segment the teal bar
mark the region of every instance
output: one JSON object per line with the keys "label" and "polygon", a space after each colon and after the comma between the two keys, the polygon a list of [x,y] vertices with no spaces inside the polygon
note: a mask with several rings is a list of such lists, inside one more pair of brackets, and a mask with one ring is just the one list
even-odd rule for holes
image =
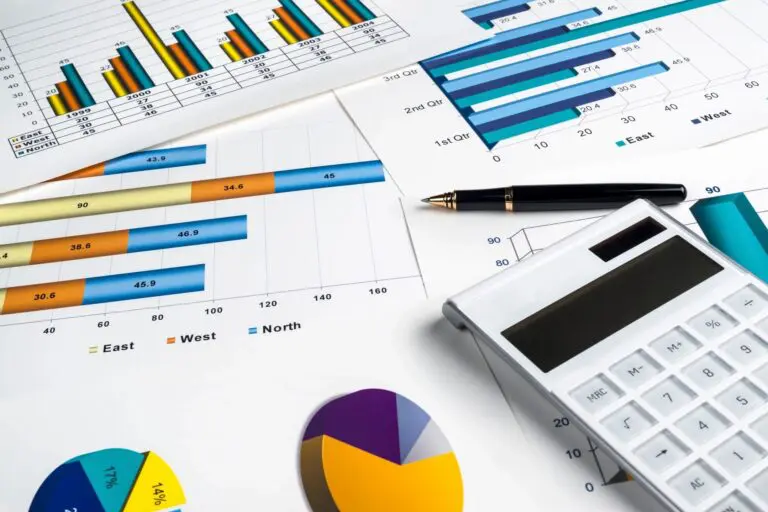
{"label": "teal bar", "polygon": [[233,26],[244,39],[254,52],[261,54],[270,51],[267,47],[245,22],[239,14],[234,13],[227,16],[227,18]]}
{"label": "teal bar", "polygon": [[747,198],[742,192],[698,201],[690,208],[691,212],[710,243],[763,280],[768,281],[768,230]]}
{"label": "teal bar", "polygon": [[376,15],[369,9],[359,0],[347,0],[347,3],[366,21],[376,18]]}
{"label": "teal bar", "polygon": [[493,24],[489,21],[484,21],[477,24],[483,29],[489,30],[493,28]]}
{"label": "teal bar", "polygon": [[316,37],[322,35],[323,33],[306,15],[294,2],[293,0],[279,0],[280,4],[304,27],[311,37]]}
{"label": "teal bar", "polygon": [[489,145],[495,144],[502,140],[514,137],[522,134],[541,129],[572,120],[580,117],[580,112],[575,108],[571,108],[566,110],[561,111],[537,118],[515,125],[481,135]]}
{"label": "teal bar", "polygon": [[185,51],[197,68],[201,71],[207,71],[213,68],[212,66],[188,35],[184,29],[171,33]]}
{"label": "teal bar", "polygon": [[96,103],[79,74],[74,65],[70,63],[65,65],[61,66],[61,70],[72,88],[82,107],[90,107]]}
{"label": "teal bar", "polygon": [[673,4],[667,5],[575,29],[568,32],[551,38],[533,42],[509,49],[444,66],[431,70],[430,74],[435,77],[442,76],[490,62],[531,52],[552,46],[591,36],[672,15],[704,7],[725,1],[726,0],[687,0]]}
{"label": "teal bar", "polygon": [[132,74],[140,86],[142,90],[154,87],[155,85],[129,46],[123,46],[118,48],[117,47],[117,52],[123,60],[126,66]]}
{"label": "teal bar", "polygon": [[565,69],[553,73],[489,91],[458,99],[454,103],[460,108],[464,108],[512,94],[553,83],[558,81],[570,79],[578,75],[576,71],[572,69]]}

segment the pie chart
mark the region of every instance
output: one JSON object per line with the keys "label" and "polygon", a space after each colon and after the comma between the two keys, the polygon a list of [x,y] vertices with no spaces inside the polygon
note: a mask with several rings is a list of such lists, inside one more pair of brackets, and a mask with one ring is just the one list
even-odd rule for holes
{"label": "pie chart", "polygon": [[308,502],[314,512],[422,512],[426,511],[457,512],[463,509],[463,485],[458,461],[442,431],[424,410],[404,396],[383,389],[364,389],[332,400],[319,409],[309,422],[302,441],[300,462],[302,482]]}
{"label": "pie chart", "polygon": [[144,512],[167,511],[181,512],[178,506],[185,503],[184,493],[178,480],[166,462],[153,452],[140,453],[132,450],[112,448],[86,454],[72,459],[59,466],[48,476],[38,490],[28,512]]}

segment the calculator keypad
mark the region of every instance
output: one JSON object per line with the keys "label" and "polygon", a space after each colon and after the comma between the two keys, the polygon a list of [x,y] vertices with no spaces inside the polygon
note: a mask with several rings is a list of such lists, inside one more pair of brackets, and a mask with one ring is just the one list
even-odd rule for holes
{"label": "calculator keypad", "polygon": [[651,473],[667,482],[683,507],[710,512],[755,512],[768,509],[768,295],[754,285],[749,285],[704,309],[685,322],[614,362],[605,373],[599,374],[572,392],[571,396],[586,410],[593,413],[611,436],[624,444]]}

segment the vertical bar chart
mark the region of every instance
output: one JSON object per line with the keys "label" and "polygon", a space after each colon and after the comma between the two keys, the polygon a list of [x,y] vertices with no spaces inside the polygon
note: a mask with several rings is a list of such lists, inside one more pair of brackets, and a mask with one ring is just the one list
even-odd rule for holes
{"label": "vertical bar chart", "polygon": [[68,62],[59,67],[66,80],[55,84],[56,93],[49,93],[47,97],[47,101],[56,115],[61,115],[94,105],[96,103],[88,88],[83,81],[74,64]]}
{"label": "vertical bar chart", "polygon": [[691,212],[699,225],[708,241],[714,246],[728,255],[763,280],[768,280],[768,229],[744,193],[733,194],[700,200],[691,207]]}

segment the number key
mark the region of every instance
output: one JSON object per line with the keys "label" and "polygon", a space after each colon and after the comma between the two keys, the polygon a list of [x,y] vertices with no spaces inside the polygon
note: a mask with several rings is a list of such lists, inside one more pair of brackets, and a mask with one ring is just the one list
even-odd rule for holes
{"label": "number key", "polygon": [[760,509],[753,504],[742,494],[738,492],[734,492],[721,502],[709,510],[708,512],[760,512]]}
{"label": "number key", "polygon": [[735,477],[743,473],[765,458],[766,452],[755,442],[744,434],[740,433],[730,439],[712,451],[711,456],[729,473]]}
{"label": "number key", "polygon": [[677,411],[684,405],[689,403],[695,399],[697,395],[675,377],[669,377],[659,384],[643,395],[643,397],[655,410],[664,415],[669,415]]}
{"label": "number key", "polygon": [[714,354],[710,352],[685,368],[684,373],[695,383],[703,389],[712,388],[734,372],[732,368],[720,358]]}
{"label": "number key", "polygon": [[704,404],[676,422],[676,426],[691,439],[698,444],[704,444],[726,430],[732,424],[724,417],[708,404]]}
{"label": "number key", "polygon": [[768,352],[768,345],[759,337],[750,331],[745,331],[736,336],[723,344],[722,349],[735,361],[743,365],[750,365],[762,359]]}
{"label": "number key", "polygon": [[740,418],[761,407],[766,401],[766,395],[752,383],[745,378],[737,382],[724,392],[717,396],[717,400],[737,417]]}

